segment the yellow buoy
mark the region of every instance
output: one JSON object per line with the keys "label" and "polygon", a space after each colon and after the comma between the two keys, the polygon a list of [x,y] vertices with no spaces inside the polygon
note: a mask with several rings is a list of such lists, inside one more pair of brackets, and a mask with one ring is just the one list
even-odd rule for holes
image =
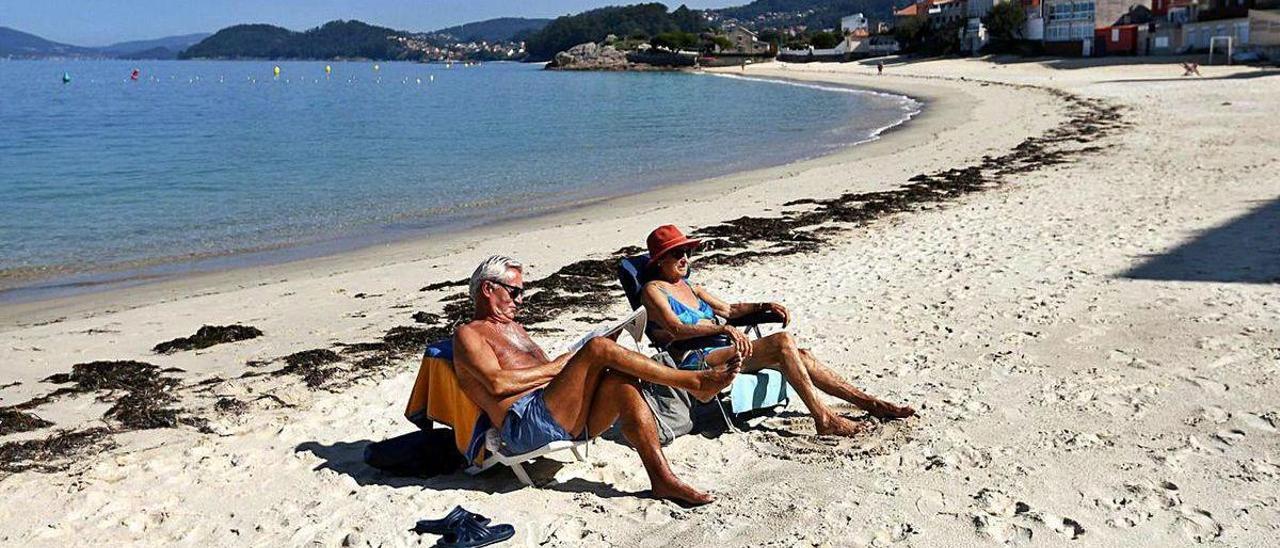
{"label": "yellow buoy", "polygon": [[273,71],[274,76],[278,77],[281,73],[281,68],[278,66],[274,66]]}
{"label": "yellow buoy", "polygon": [[324,70],[326,75],[327,75],[331,74],[332,70],[331,66],[330,65],[326,65]]}

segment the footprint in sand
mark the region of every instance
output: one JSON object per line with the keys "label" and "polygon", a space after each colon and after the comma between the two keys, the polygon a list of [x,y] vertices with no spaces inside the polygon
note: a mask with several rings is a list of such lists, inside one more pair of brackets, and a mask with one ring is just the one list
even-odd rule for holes
{"label": "footprint in sand", "polygon": [[974,515],[972,518],[975,529],[978,535],[999,543],[1020,545],[1032,543],[1033,531],[1028,528],[997,517],[982,515]]}
{"label": "footprint in sand", "polygon": [[1170,482],[1156,482],[1152,480],[1144,480],[1140,482],[1124,484],[1124,494],[1106,499],[1096,499],[1095,505],[1109,511],[1111,515],[1106,522],[1109,526],[1116,528],[1131,528],[1150,520],[1158,513],[1166,512],[1182,505],[1180,493],[1177,485]]}
{"label": "footprint in sand", "polygon": [[1186,538],[1199,543],[1207,542],[1215,539],[1222,535],[1223,527],[1212,516],[1209,512],[1196,508],[1183,508],[1175,523],[1175,527],[1179,528]]}
{"label": "footprint in sand", "polygon": [[1044,512],[1035,512],[1030,516],[1048,528],[1070,540],[1075,540],[1081,537],[1085,531],[1084,527],[1078,522],[1071,518],[1059,516],[1055,514]]}
{"label": "footprint in sand", "polygon": [[923,515],[928,516],[939,514],[944,512],[945,508],[945,494],[939,491],[925,489],[927,490],[921,490],[915,504],[917,510]]}
{"label": "footprint in sand", "polygon": [[1216,438],[1226,445],[1230,446],[1234,445],[1245,438],[1247,434],[1243,431],[1238,429],[1225,429],[1217,432],[1214,436]]}
{"label": "footprint in sand", "polygon": [[910,535],[915,533],[913,526],[907,523],[895,523],[864,530],[854,535],[850,539],[852,546],[861,547],[883,546],[905,541]]}
{"label": "footprint in sand", "polygon": [[1243,413],[1240,417],[1240,421],[1247,427],[1265,433],[1276,433],[1277,429],[1272,419],[1268,414],[1260,415],[1252,413]]}

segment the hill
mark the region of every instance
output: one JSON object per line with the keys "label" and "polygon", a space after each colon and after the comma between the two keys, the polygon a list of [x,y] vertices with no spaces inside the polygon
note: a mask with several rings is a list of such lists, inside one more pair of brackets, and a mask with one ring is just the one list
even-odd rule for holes
{"label": "hill", "polygon": [[123,42],[114,44],[96,49],[108,55],[124,58],[141,59],[169,59],[176,58],[179,53],[210,36],[208,33],[198,33],[185,35],[171,36],[157,39]]}
{"label": "hill", "polygon": [[559,17],[525,39],[530,61],[550,60],[556,53],[585,42],[599,42],[611,34],[621,37],[636,36],[652,37],[665,32],[679,31],[697,33],[709,26],[702,14],[682,6],[671,12],[661,2],[617,7],[607,7],[588,11],[575,15]]}
{"label": "hill", "polygon": [[553,20],[549,19],[538,19],[507,17],[463,24],[431,32],[430,34],[437,35],[456,42],[503,42],[518,41],[520,37],[540,30]]}
{"label": "hill", "polygon": [[756,0],[746,5],[706,11],[716,20],[731,20],[753,29],[776,28],[803,25],[813,29],[838,28],[841,17],[862,12],[869,20],[891,22],[893,17],[894,0]]}
{"label": "hill", "polygon": [[31,58],[60,57],[100,57],[105,55],[95,49],[81,47],[50,41],[35,35],[23,32],[7,27],[0,27],[0,57]]}
{"label": "hill", "polygon": [[205,58],[234,59],[314,59],[359,58],[378,60],[416,59],[422,56],[421,39],[415,35],[353,20],[349,21],[333,21],[316,28],[301,32],[264,24],[235,25],[221,30],[189,48],[180,54],[180,59]]}

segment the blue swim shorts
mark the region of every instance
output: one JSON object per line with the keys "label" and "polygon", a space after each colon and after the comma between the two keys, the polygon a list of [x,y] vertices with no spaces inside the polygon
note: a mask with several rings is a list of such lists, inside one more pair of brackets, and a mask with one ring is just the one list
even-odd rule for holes
{"label": "blue swim shorts", "polygon": [[533,451],[555,441],[570,440],[576,439],[556,421],[547,408],[544,398],[544,389],[540,388],[516,400],[506,413],[500,434],[507,450],[513,454],[521,454]]}
{"label": "blue swim shorts", "polygon": [[678,367],[683,370],[698,370],[708,368],[705,359],[708,354],[721,348],[728,348],[728,346],[714,347],[692,350],[686,353]]}

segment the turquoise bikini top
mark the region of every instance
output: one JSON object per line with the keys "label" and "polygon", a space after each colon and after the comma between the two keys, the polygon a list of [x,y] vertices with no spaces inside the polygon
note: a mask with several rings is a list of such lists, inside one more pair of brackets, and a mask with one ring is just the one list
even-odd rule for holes
{"label": "turquoise bikini top", "polygon": [[709,304],[698,297],[699,306],[696,310],[692,309],[677,299],[665,290],[662,290],[667,297],[671,308],[681,322],[687,325],[695,325],[704,320],[710,320],[714,322],[715,318],[714,313]]}

